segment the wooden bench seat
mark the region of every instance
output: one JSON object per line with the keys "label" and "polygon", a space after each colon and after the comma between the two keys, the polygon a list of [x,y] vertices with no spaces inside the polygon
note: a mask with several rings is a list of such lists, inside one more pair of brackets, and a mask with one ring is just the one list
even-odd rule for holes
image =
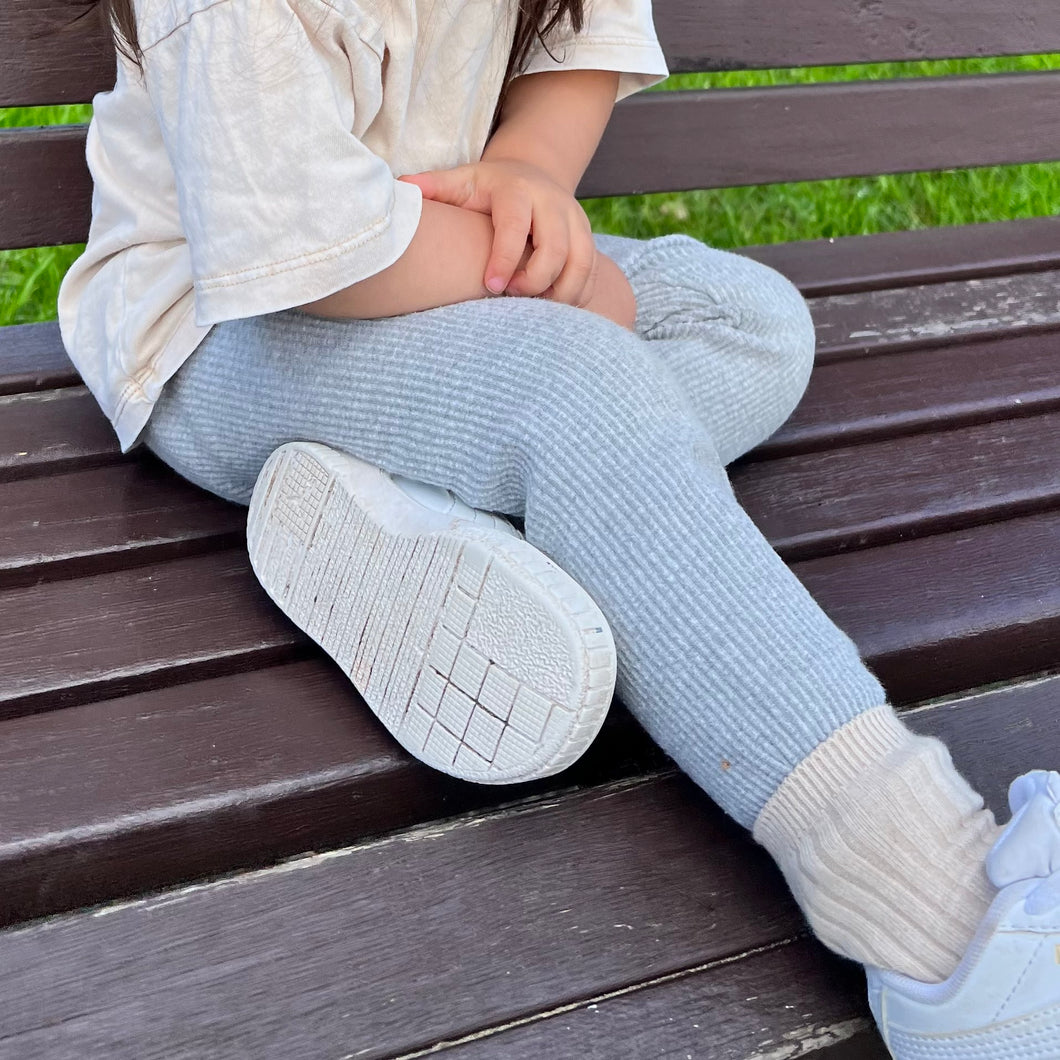
{"label": "wooden bench seat", "polygon": [[[419,766],[390,741],[332,665],[272,607],[254,580],[240,544],[244,512],[185,483],[149,455],[121,457],[97,408],[54,349],[54,325],[11,328],[5,338],[0,461],[0,921],[8,925],[326,850],[345,851],[133,903],[101,918],[88,911],[0,936],[0,983],[48,973],[33,1003],[0,1000],[0,1019],[23,1055],[73,1056],[95,1041],[120,1055],[202,1055],[202,1035],[240,1034],[249,1055],[265,1040],[276,1057],[310,1034],[322,1054],[404,1056],[443,1040],[470,1038],[455,1051],[472,1057],[605,1056],[614,1040],[654,1042],[660,1056],[709,1028],[714,1056],[770,1055],[771,1042],[834,1056],[883,1056],[866,1019],[859,974],[812,943],[768,859],[669,767],[619,706],[593,750],[565,775],[504,790],[464,785]],[[1054,343],[1060,339],[1060,295],[1053,306],[1054,324],[968,338],[989,308],[971,294],[953,301],[949,279],[930,286],[902,240],[887,238],[912,285],[853,292],[849,265],[875,237],[829,244],[844,267],[828,276],[817,244],[783,246],[789,271],[806,285],[846,291],[810,297],[822,333],[820,362],[805,399],[786,426],[730,469],[740,501],[830,614],[852,635],[900,705],[945,697],[909,715],[916,728],[943,736],[968,775],[1001,811],[1006,780],[1060,746],[1060,676],[1036,676],[1060,665],[1060,414]],[[912,346],[904,335],[848,350],[881,301],[913,289],[913,306],[945,306],[948,334]],[[124,993],[131,974],[145,995],[166,996],[166,1020],[138,1022]],[[1036,272],[1002,274],[1038,293],[1052,261]],[[407,958],[429,937],[429,975]],[[48,388],[38,388],[32,357],[44,354]],[[279,1023],[260,1020],[263,989]],[[117,1024],[138,1028],[117,1048]],[[92,969],[89,1015],[80,986]],[[326,952],[306,940],[328,935]]]}
{"label": "wooden bench seat", "polygon": [[[657,1058],[882,1060],[859,969],[828,954],[810,936],[770,859],[668,763],[618,703],[597,742],[571,770],[543,782],[499,788],[464,784],[420,766],[388,737],[333,665],[274,608],[254,579],[243,546],[245,512],[185,483],[148,453],[124,455],[49,323],[0,329],[0,1060],[115,1058],[408,1058],[441,1052],[460,1060],[653,1060]],[[859,647],[915,729],[945,738],[959,767],[1003,817],[1008,780],[1060,757],[1060,217],[744,249],[794,279],[809,300],[819,334],[817,367],[801,405],[778,433],[729,468],[736,494],[774,547]],[[1060,74],[636,98],[621,107],[581,191],[585,195],[1060,157]],[[1054,0],[978,1],[852,0],[655,0],[659,33],[674,71],[1060,50],[1060,11]],[[66,0],[14,0],[0,12],[0,106],[87,100],[113,82],[113,58],[97,26],[71,18]],[[89,204],[83,127],[0,131],[0,248],[83,240]]]}

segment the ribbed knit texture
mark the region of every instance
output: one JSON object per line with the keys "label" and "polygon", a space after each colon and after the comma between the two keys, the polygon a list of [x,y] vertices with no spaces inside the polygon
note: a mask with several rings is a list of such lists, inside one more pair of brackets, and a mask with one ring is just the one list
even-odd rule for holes
{"label": "ribbed knit texture", "polygon": [[708,248],[687,236],[643,241],[601,237],[601,245],[628,272],[639,300],[638,335],[590,312],[537,298],[483,299],[393,318],[336,321],[288,311],[218,324],[165,389],[147,432],[148,444],[180,473],[221,495],[246,504],[257,473],[272,450],[290,439],[321,441],[395,473],[446,487],[474,507],[524,517],[526,537],[587,588],[611,623],[618,654],[617,694],[665,751],[730,814],[748,828],[781,782],[829,733],[886,698],[849,637],[834,625],[777,555],[735,499],[722,463],[769,436],[790,413],[806,386],[813,356],[813,332],[806,306],[790,282],[749,259]]}
{"label": "ribbed knit texture", "polygon": [[957,966],[996,892],[983,869],[987,853],[1001,832],[980,797],[956,771],[946,747],[939,740],[915,734],[897,718],[889,706],[865,712],[832,735],[793,771],[765,806],[754,827],[754,836],[773,854],[816,935],[829,947],[852,959],[934,983],[949,977]]}

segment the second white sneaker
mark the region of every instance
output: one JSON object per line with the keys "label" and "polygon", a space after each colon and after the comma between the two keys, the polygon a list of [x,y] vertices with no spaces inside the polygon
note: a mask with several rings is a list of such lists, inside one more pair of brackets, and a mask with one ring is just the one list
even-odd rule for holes
{"label": "second white sneaker", "polygon": [[251,500],[247,531],[251,563],[260,582],[282,610],[341,666],[375,714],[406,749],[422,761],[450,775],[488,784],[526,781],[556,773],[577,759],[597,735],[613,695],[616,671],[614,640],[601,610],[578,583],[500,517],[469,508],[445,490],[392,477],[380,469],[320,444],[294,441],[277,449],[262,468]]}
{"label": "second white sneaker", "polygon": [[1058,1060],[1060,1056],[1060,774],[1036,770],[1015,780],[1009,794],[1012,816],[986,860],[987,873],[999,891],[959,967],[947,981],[928,985],[895,973],[868,968],[869,1003],[883,1037],[895,1060]]}

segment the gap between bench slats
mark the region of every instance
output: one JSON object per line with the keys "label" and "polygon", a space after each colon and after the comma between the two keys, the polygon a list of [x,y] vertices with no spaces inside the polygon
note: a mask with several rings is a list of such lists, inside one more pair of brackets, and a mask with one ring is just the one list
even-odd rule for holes
{"label": "gap between bench slats", "polygon": [[[385,1058],[636,985],[647,985],[633,1005],[654,1001],[650,981],[791,938],[802,930],[800,918],[769,858],[683,778],[660,776],[567,795],[482,817],[433,825],[356,848],[119,907],[72,915],[0,934],[0,1021],[10,1048],[56,1060],[104,1051],[110,1056],[198,1056],[214,1041],[238,1039],[260,1058],[301,1055],[311,1040],[315,1051]],[[915,728],[946,739],[957,766],[1000,812],[1007,782],[1060,746],[1056,678],[931,706],[908,715]],[[800,996],[817,1005],[816,989],[796,980],[791,1001],[795,1029],[801,1025]],[[753,1031],[753,1012],[733,1012]]]}
{"label": "gap between bench slats", "polygon": [[[554,1015],[542,1014],[512,1028],[502,1028],[437,1051],[447,1060],[604,1060],[627,1058],[694,1057],[698,1060],[776,1060],[811,1056],[820,1060],[889,1060],[889,1055],[865,1010],[864,973],[851,962],[842,961],[806,937],[733,960],[724,960],[700,970],[692,970],[660,983],[635,986],[617,996],[591,1000]],[[411,1053],[400,1060],[427,1054]]]}
{"label": "gap between bench slats", "polygon": [[[1060,665],[1060,585],[1055,576],[1055,558],[1060,552],[1060,510],[794,564],[792,569],[831,618],[854,639],[897,703],[904,703]],[[209,676],[216,676],[304,656],[311,644],[268,599],[254,577],[244,551],[234,550],[173,560],[163,564],[4,591],[0,598],[0,717],[18,716]]]}
{"label": "gap between bench slats", "polygon": [[[912,171],[1050,161],[1060,158],[1060,72],[851,82],[753,89],[646,93],[620,102],[577,193],[583,197],[810,180]],[[88,229],[92,183],[84,161],[84,126],[35,130],[0,130],[0,199],[11,205],[0,217],[0,247],[11,248],[80,241]]]}
{"label": "gap between bench slats", "polygon": [[[657,32],[672,71],[858,63],[1060,51],[1060,20],[1053,0],[1025,0],[1000,6],[995,0],[965,0],[956,19],[951,4],[937,0],[891,0],[885,5],[866,4],[863,0],[805,0],[797,6],[780,6],[769,0],[655,0],[653,12]],[[109,90],[114,84],[114,56],[94,14],[71,23],[78,11],[65,0],[9,0],[0,11],[0,107],[88,101],[95,92]]]}
{"label": "gap between bench slats", "polygon": [[[928,433],[770,460],[743,459],[732,466],[730,474],[738,500],[787,563],[947,531],[1060,507],[1060,412]],[[227,503],[185,482],[151,455],[108,467],[0,484],[0,589],[101,573],[241,544],[245,535],[245,508]]]}

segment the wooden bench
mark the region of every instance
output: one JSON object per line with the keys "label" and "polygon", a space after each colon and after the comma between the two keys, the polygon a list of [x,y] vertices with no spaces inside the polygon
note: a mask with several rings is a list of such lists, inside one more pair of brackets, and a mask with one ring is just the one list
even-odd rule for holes
{"label": "wooden bench", "polygon": [[[0,961],[0,1059],[414,1057],[438,1050],[461,1060],[854,1057],[885,1056],[868,1019],[860,969],[830,956],[810,938],[772,863],[657,753],[618,704],[596,746],[570,771],[545,783],[498,789],[461,784],[417,765],[386,736],[331,664],[271,606],[251,574],[242,543],[244,513],[184,483],[148,455],[121,457],[110,430],[64,355],[55,324],[0,329]],[[803,403],[777,435],[731,468],[739,499],[827,611],[850,633],[916,729],[946,738],[959,765],[1002,815],[1006,782],[1023,769],[1057,764],[1060,739],[1060,220],[1047,219],[747,249],[792,277],[810,299],[820,334],[818,365]],[[639,96],[621,105],[581,192],[598,195],[1060,158],[1060,72]],[[1049,0],[657,0],[656,23],[674,72],[1060,50],[1060,6]],[[9,0],[0,11],[0,106],[84,101],[113,83],[113,58],[97,24],[64,0]],[[90,197],[82,127],[0,131],[0,248],[66,243],[86,237]]]}

